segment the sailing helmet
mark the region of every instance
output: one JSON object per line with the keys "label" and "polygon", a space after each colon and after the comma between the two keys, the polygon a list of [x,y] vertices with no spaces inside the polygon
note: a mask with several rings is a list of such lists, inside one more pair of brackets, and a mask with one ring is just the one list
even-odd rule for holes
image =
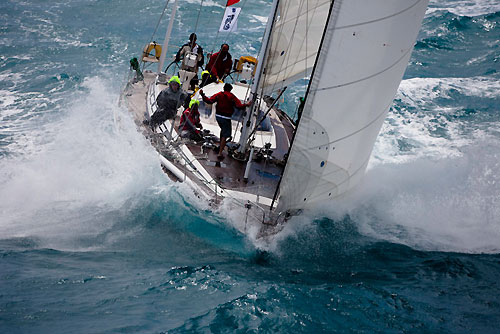
{"label": "sailing helmet", "polygon": [[180,87],[181,83],[180,80],[178,76],[172,76],[168,82],[169,84],[173,82],[177,83]]}
{"label": "sailing helmet", "polygon": [[189,108],[191,108],[194,104],[199,105],[200,101],[199,103],[199,100],[193,98],[193,100],[192,98],[189,104]]}

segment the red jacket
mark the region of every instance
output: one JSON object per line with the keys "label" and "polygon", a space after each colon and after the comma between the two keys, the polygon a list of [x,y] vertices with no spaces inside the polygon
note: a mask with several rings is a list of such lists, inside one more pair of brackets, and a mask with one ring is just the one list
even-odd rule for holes
{"label": "red jacket", "polygon": [[216,76],[220,78],[222,78],[225,73],[230,71],[232,66],[232,59],[230,54],[228,52],[225,58],[221,56],[219,57],[220,52],[216,52],[218,53],[215,53],[211,56],[206,68],[214,77]]}
{"label": "red jacket", "polygon": [[183,113],[180,120],[179,129],[181,131],[193,131],[197,133],[199,133],[199,131],[195,128],[201,128],[200,117],[199,111],[193,112],[192,113],[190,108],[187,108]]}
{"label": "red jacket", "polygon": [[211,104],[217,102],[216,109],[216,114],[222,116],[231,117],[234,111],[233,108],[236,107],[240,109],[245,107],[245,105],[241,103],[239,99],[232,93],[228,91],[223,91],[216,94],[209,98],[204,95],[203,98],[204,102]]}

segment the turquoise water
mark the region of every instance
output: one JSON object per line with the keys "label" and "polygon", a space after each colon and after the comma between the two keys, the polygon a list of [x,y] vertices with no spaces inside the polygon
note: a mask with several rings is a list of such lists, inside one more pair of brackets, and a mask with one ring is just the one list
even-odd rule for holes
{"label": "turquoise water", "polygon": [[[293,219],[281,233],[266,243],[242,236],[231,226],[242,219],[228,211],[214,212],[183,186],[171,183],[162,172],[153,149],[141,135],[126,110],[118,104],[120,92],[129,75],[128,62],[150,40],[164,1],[67,1],[1,2],[0,7],[0,260],[0,333],[27,333],[299,332],[419,333],[497,333],[500,320],[500,107],[499,61],[500,7],[496,1],[435,1],[430,4],[407,72],[376,144],[365,179],[358,190],[332,207],[320,207]],[[229,41],[232,55],[257,54],[270,1],[244,2],[238,31],[227,38],[216,34],[223,8],[222,2],[206,1],[197,28],[200,43],[208,52]],[[198,2],[180,3],[172,44],[181,45],[197,21]],[[304,79],[289,89],[280,105],[292,115],[305,86]],[[160,41],[165,30],[165,21],[153,39]]]}

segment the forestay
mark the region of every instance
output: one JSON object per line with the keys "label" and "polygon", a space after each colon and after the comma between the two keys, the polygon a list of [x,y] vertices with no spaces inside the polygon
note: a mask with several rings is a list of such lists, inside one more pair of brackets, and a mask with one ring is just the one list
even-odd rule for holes
{"label": "forestay", "polygon": [[364,173],[376,138],[404,73],[429,0],[355,0],[343,1],[335,0],[332,6],[321,49],[309,88],[303,113],[295,137],[281,183],[278,211],[307,207],[315,203],[339,196],[357,184]]}

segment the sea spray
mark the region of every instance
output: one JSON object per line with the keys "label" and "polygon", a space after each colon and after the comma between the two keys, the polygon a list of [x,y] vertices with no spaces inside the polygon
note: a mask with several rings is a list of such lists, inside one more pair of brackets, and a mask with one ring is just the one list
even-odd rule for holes
{"label": "sea spray", "polygon": [[[72,101],[66,103],[67,108],[60,111],[59,120],[52,123],[50,133],[34,132],[28,135],[33,136],[32,140],[40,143],[34,152],[4,160],[1,182],[0,201],[3,214],[0,229],[3,237],[16,237],[20,236],[47,237],[57,240],[62,234],[83,233],[97,234],[113,225],[96,222],[107,220],[98,218],[101,214],[105,217],[107,211],[120,208],[135,194],[144,192],[156,185],[168,182],[164,177],[154,151],[147,141],[138,131],[130,115],[123,109],[118,107],[118,94],[107,88],[107,81],[95,77],[84,80],[81,94],[71,94]],[[41,140],[36,136],[45,136],[51,140]]]}

